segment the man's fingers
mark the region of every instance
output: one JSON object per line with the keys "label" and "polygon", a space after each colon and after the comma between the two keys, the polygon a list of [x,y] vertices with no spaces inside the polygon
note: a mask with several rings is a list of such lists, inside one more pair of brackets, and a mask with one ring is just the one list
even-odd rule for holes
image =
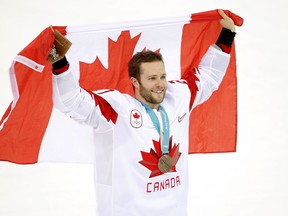
{"label": "man's fingers", "polygon": [[224,19],[229,18],[222,9],[219,9],[218,12],[220,16]]}
{"label": "man's fingers", "polygon": [[51,26],[50,24],[50,28],[53,33],[54,31],[52,24]]}
{"label": "man's fingers", "polygon": [[234,22],[230,17],[226,15],[224,11],[221,9],[218,10],[219,15],[223,18],[221,19],[220,20],[220,24],[225,28],[229,29],[233,32],[235,31],[235,27]]}

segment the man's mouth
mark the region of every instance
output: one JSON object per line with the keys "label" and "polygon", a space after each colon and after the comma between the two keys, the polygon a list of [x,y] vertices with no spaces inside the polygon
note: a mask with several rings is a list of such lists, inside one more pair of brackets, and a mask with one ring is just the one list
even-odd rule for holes
{"label": "man's mouth", "polygon": [[154,93],[160,94],[163,93],[164,90],[152,90],[153,94]]}

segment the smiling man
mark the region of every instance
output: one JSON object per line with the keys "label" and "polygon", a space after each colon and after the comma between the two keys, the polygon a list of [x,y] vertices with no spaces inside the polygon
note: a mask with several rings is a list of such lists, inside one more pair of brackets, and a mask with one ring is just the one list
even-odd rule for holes
{"label": "smiling man", "polygon": [[163,59],[160,53],[149,51],[144,52],[140,52],[134,55],[130,61],[128,66],[129,70],[129,75],[134,88],[135,93],[135,97],[140,101],[146,104],[154,109],[158,109],[159,105],[164,99],[167,87],[166,73],[164,64]]}
{"label": "smiling man", "polygon": [[[53,64],[53,93],[54,105],[61,111],[77,121],[92,126],[95,133],[95,150],[97,154],[95,165],[96,169],[96,183],[98,215],[105,216],[145,216],[158,215],[173,216],[177,215],[182,216],[187,216],[188,178],[188,139],[189,115],[195,106],[207,100],[220,84],[227,68],[229,63],[231,46],[235,35],[235,27],[233,21],[220,9],[222,30],[216,44],[210,46],[197,68],[191,68],[190,72],[183,75],[182,80],[166,81],[166,73],[163,59],[160,53],[149,51],[138,52],[133,56],[128,65],[129,76],[135,92],[135,97],[112,90],[102,90],[95,93],[86,91],[80,87],[78,81],[74,76],[65,57]],[[102,134],[107,134],[104,139]]]}

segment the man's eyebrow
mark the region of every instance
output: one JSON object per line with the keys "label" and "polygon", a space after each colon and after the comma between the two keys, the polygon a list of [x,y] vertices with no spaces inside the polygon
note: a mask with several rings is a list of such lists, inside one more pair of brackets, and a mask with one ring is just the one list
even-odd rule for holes
{"label": "man's eyebrow", "polygon": [[[150,77],[156,77],[159,75],[155,74],[150,75],[146,76],[149,78]],[[159,74],[160,77],[164,76],[168,76],[166,75],[168,74],[164,73],[160,75]]]}

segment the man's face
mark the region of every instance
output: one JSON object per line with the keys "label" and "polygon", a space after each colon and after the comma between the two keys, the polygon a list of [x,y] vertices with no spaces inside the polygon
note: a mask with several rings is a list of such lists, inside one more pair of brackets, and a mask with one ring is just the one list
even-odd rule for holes
{"label": "man's face", "polygon": [[152,108],[158,109],[158,108],[160,104],[164,99],[167,87],[166,73],[165,70],[164,63],[161,61],[155,61],[153,62],[141,63],[140,70],[140,79],[141,80],[137,81],[137,85],[134,85],[135,89],[135,95],[137,99],[146,104]]}

